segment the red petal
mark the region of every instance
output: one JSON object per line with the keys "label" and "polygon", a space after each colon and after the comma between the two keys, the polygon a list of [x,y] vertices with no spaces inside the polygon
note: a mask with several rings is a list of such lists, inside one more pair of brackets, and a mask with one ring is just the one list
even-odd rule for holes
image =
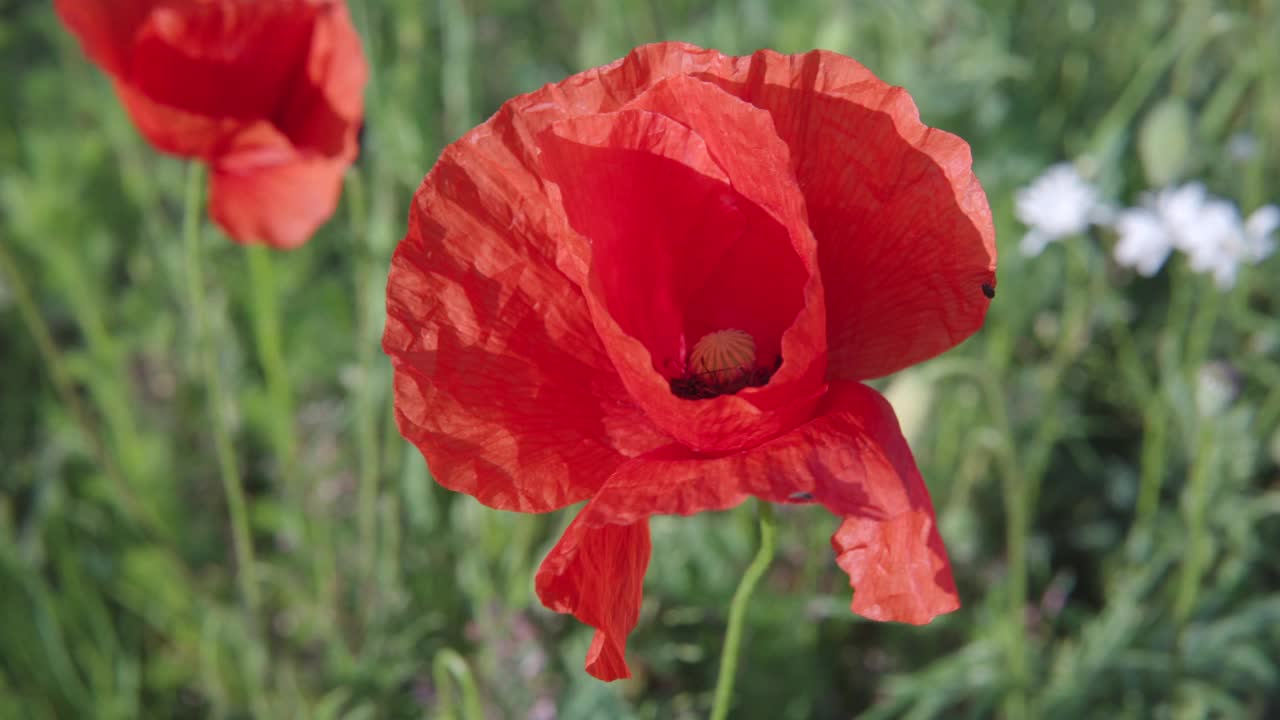
{"label": "red petal", "polygon": [[321,7],[312,31],[310,48],[305,70],[305,81],[296,82],[290,103],[277,120],[279,126],[295,145],[333,156],[345,156],[350,163],[356,155],[356,135],[363,117],[363,91],[368,78],[368,66],[363,56],[359,37],[351,21],[345,4],[331,3]]}
{"label": "red petal", "polygon": [[306,70],[310,85],[320,89],[334,113],[355,124],[362,120],[364,103],[363,92],[368,79],[369,69],[363,53],[360,38],[352,22],[345,2],[331,2],[322,6],[314,27]]}
{"label": "red petal", "polygon": [[[423,452],[438,482],[493,507],[532,512],[549,511],[590,497],[621,462],[666,442],[629,398],[600,343],[579,287],[557,267],[554,217],[530,202],[540,191],[537,179],[500,143],[480,142],[449,146],[414,197],[407,234],[396,250],[388,283],[388,318],[383,344],[395,368],[395,408],[401,432]],[[509,119],[493,124],[499,132],[514,132]]]}
{"label": "red petal", "polygon": [[158,150],[185,157],[201,158],[206,160],[215,156],[217,149],[245,127],[245,123],[238,119],[210,117],[182,110],[159,102],[125,83],[117,80],[113,83],[122,103],[141,135]]}
{"label": "red petal", "polygon": [[851,610],[870,619],[921,624],[959,608],[959,599],[927,489],[890,405],[878,392],[858,383],[837,383],[828,396],[824,416],[809,426],[815,445],[823,434],[829,439],[826,463],[830,474],[819,475],[811,491],[817,500],[845,518],[832,540],[840,567],[848,573],[855,592]]}
{"label": "red petal", "polygon": [[790,148],[795,176],[803,191],[826,285],[827,329],[831,376],[853,380],[884,375],[927,359],[959,343],[981,326],[989,302],[980,289],[983,283],[995,285],[996,248],[990,211],[981,187],[972,171],[968,145],[954,135],[922,125],[913,102],[905,90],[888,86],[856,61],[825,50],[790,56],[762,50],[749,57],[732,58],[690,46],[666,43],[639,48],[626,60],[652,78],[681,72],[715,83],[770,114],[777,132]]}
{"label": "red petal", "polygon": [[[592,453],[603,445],[630,457],[663,444],[623,396],[600,379],[610,374],[594,332],[568,309],[573,292],[551,282],[551,267],[573,283],[590,288],[591,246],[569,227],[558,209],[559,192],[542,184],[534,141],[550,126],[565,119],[619,110],[670,75],[689,74],[731,88],[750,86],[789,67],[795,68],[787,87],[805,88],[802,76],[815,75],[822,53],[786,59],[766,52],[739,60],[675,42],[638,49],[625,59],[509,101],[494,117],[446,150],[442,163],[424,183],[411,216],[410,231],[397,256],[389,289],[389,321],[386,344],[397,363],[397,405],[406,434],[429,454],[444,457],[434,467],[444,483],[511,507],[548,508],[556,503],[527,498],[547,493],[561,501],[588,496],[589,481],[565,479],[590,474],[560,467],[540,443],[554,439],[547,429],[555,420],[531,406],[491,408],[487,399],[478,402],[479,413],[466,410],[477,401],[452,397],[507,391],[507,374],[539,384],[603,398],[604,424],[615,429],[602,443],[595,432],[582,432],[567,452]],[[785,500],[798,484],[789,474],[798,461],[814,486],[818,475],[832,475],[825,458],[842,463],[839,431],[816,437],[800,433],[803,428],[764,445],[772,454],[740,453],[710,462],[702,455],[697,474],[724,460],[726,469],[758,468],[768,497]],[[691,425],[722,434],[700,448],[735,447],[719,441],[742,438],[766,425],[772,406],[758,406],[760,391],[748,390],[731,397],[688,404],[700,411],[686,417]],[[636,376],[656,390],[661,382],[648,348],[625,332],[601,322],[618,365],[648,372],[625,371],[630,384]],[[508,296],[515,297],[515,322],[521,322],[538,296],[545,296],[556,331],[519,336],[516,357],[497,362],[513,335],[500,311]],[[803,327],[804,340],[793,354],[783,341],[784,365],[772,385],[790,371],[808,380],[799,363],[789,368],[793,356],[821,355],[823,327],[808,328],[803,312],[792,329]],[[937,327],[916,323],[909,332],[890,328],[890,348],[897,356],[883,362],[898,363],[920,349],[905,348],[903,337],[917,331],[936,345]],[[511,476],[518,470],[517,450],[525,433],[533,433],[534,480],[518,486]],[[826,483],[826,503],[835,507],[857,493],[832,481]],[[789,392],[786,400],[812,407],[823,387],[814,382],[812,396]],[[480,378],[459,370],[462,349],[473,352]],[[872,366],[854,361],[838,371],[842,376],[866,374]],[[932,266],[914,262],[906,269],[878,267],[889,277]],[[945,296],[953,280],[921,274],[916,284],[942,283]],[[892,296],[866,299],[878,312],[891,309]],[[445,396],[441,421],[432,421],[428,405]],[[594,471],[617,468],[617,459],[585,463]],[[944,162],[943,176],[962,179],[966,172]],[[916,322],[906,314],[889,312],[886,322]],[[761,434],[762,440],[791,426],[790,419]],[[808,295],[815,282],[806,283],[805,309],[819,306]],[[469,241],[479,248],[474,268],[468,259]],[[941,211],[956,197],[956,188],[948,186]],[[847,322],[840,320],[829,326],[847,337]],[[720,471],[713,472],[714,482],[737,482]],[[636,397],[659,397],[661,393],[632,389]],[[725,159],[709,147],[708,153],[723,170]],[[983,211],[966,206],[979,226]],[[581,411],[589,402],[563,401]],[[494,328],[492,343],[478,328]],[[754,150],[726,156],[751,159]],[[448,328],[455,313],[462,330]],[[823,445],[820,453],[809,453],[814,441]],[[620,444],[626,434],[637,439],[628,446]],[[912,149],[899,138],[880,138]],[[485,441],[496,434],[498,451]],[[671,117],[689,127],[674,108]],[[895,127],[907,125],[902,117],[894,117]],[[610,315],[598,307],[597,321]],[[914,303],[922,293],[903,295]],[[960,197],[976,202],[973,191]],[[989,275],[993,253],[983,269]],[[792,112],[789,128],[799,124]],[[977,232],[984,243],[990,233]],[[562,398],[549,391],[543,397]]]}
{"label": "red petal", "polygon": [[885,519],[846,517],[832,538],[839,566],[848,574],[855,590],[851,611],[873,620],[923,624],[961,607],[932,508],[910,511]]}
{"label": "red petal", "polygon": [[535,585],[542,603],[556,612],[573,614],[578,620],[598,629],[586,660],[586,671],[605,681],[630,677],[624,658],[626,639],[636,623],[641,602],[643,579],[650,555],[648,516],[655,514],[690,514],[711,510],[724,510],[736,506],[746,498],[731,482],[719,482],[719,477],[700,478],[696,472],[698,462],[689,462],[687,449],[674,444],[633,459],[621,466],[576,518],[539,568]]}
{"label": "red petal", "polygon": [[960,606],[942,541],[937,532],[930,497],[889,404],[877,391],[857,383],[838,382],[832,386],[812,421],[753,449],[712,459],[678,446],[664,447],[632,460],[619,469],[588,507],[594,525],[640,523],[652,514],[690,514],[733,507],[748,494],[780,503],[817,501],[845,519],[833,540],[839,565],[849,573],[856,591],[852,611],[874,619],[922,624]]}
{"label": "red petal", "polygon": [[243,243],[262,242],[280,249],[294,248],[304,243],[335,211],[347,162],[342,159],[335,160],[312,153],[303,154],[294,148],[284,136],[267,124],[262,123],[238,136],[235,143],[211,165],[210,214],[231,238]]}
{"label": "red petal", "polygon": [[55,0],[55,8],[62,21],[72,33],[78,37],[86,55],[108,73],[116,75],[123,71],[134,36],[156,4],[156,0]]}
{"label": "red petal", "polygon": [[[683,363],[687,303],[691,295],[707,283],[707,269],[738,241],[746,224],[740,207],[748,202],[732,190],[722,169],[711,158],[703,141],[684,126],[661,115],[636,110],[567,120],[543,134],[540,145],[542,168],[547,177],[558,184],[571,225],[591,242],[593,272],[600,280],[602,300],[612,316],[630,336],[640,340],[652,354],[654,370]],[[782,328],[773,331],[775,354]],[[796,282],[794,305],[799,303],[799,286]],[[741,328],[759,337],[758,328]],[[793,251],[790,260],[800,269]]]}
{"label": "red petal", "polygon": [[572,523],[540,567],[535,583],[538,596],[547,607],[557,612],[573,614],[578,620],[598,629],[586,658],[586,670],[595,677],[607,681],[630,677],[624,658],[626,639],[637,622],[642,598],[642,585],[651,550],[648,521],[625,525],[594,524],[589,504]]}
{"label": "red petal", "polygon": [[141,133],[160,150],[184,156],[212,159],[246,128],[263,121],[280,128],[295,146],[350,163],[355,153],[355,136],[363,111],[362,93],[368,70],[344,3],[283,0],[268,3],[208,2],[182,4],[133,1],[58,0],[58,10],[68,27],[79,36],[87,54],[111,74],[123,102]]}
{"label": "red petal", "polygon": [[[776,136],[767,115],[705,83],[678,76],[658,83],[623,111],[563,121],[541,136],[542,170],[558,185],[570,224],[590,240],[591,264],[588,298],[598,330],[627,387],[658,426],[688,446],[716,453],[749,447],[806,420],[820,391],[824,369],[822,293],[812,237],[805,226],[803,203],[795,186],[786,181],[789,164],[786,148]],[[784,365],[767,387],[693,403],[673,396],[667,378],[683,373],[686,349],[706,333],[727,328],[743,329],[755,336],[763,365],[771,365],[780,352]]]}
{"label": "red petal", "polygon": [[[545,605],[558,612],[570,613],[598,630],[587,669],[604,680],[628,676],[622,656],[626,636],[634,626],[641,581],[648,558],[647,520],[652,514],[690,514],[728,509],[741,503],[749,493],[773,502],[807,502],[811,497],[845,518],[832,540],[839,566],[849,574],[855,590],[852,611],[871,619],[923,624],[960,606],[927,491],[889,404],[875,391],[861,384],[840,382],[833,386],[814,420],[754,449],[710,459],[677,444],[657,449],[623,464],[579,515],[538,572],[537,589]],[[636,542],[641,528],[645,528],[642,559],[628,542]],[[604,611],[616,605],[620,608],[617,616]]]}
{"label": "red petal", "polygon": [[241,2],[204,2],[179,6],[165,5],[154,8],[134,38],[127,67],[120,78],[144,95],[170,106],[199,115],[250,120],[273,117],[297,81],[309,51],[311,32],[318,9],[312,3],[294,2],[245,3]]}

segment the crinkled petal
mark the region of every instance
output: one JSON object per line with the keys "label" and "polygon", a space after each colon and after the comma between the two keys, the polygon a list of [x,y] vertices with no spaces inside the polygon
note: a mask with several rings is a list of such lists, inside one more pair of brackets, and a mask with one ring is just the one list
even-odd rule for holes
{"label": "crinkled petal", "polygon": [[759,51],[742,88],[745,98],[771,112],[779,133],[791,146],[798,180],[805,193],[811,227],[817,238],[822,275],[829,279],[826,295],[831,376],[854,380],[889,374],[934,356],[963,341],[982,325],[989,303],[981,286],[995,286],[996,253],[994,227],[984,192],[972,171],[969,146],[957,136],[922,125],[914,102],[904,89],[886,85],[856,61],[834,53],[818,51],[789,57]]}
{"label": "crinkled petal", "polygon": [[[539,595],[550,609],[571,614],[599,631],[588,666],[590,671],[597,646],[609,649],[609,672],[616,671],[626,636],[636,621],[629,615],[620,620],[598,612],[600,602],[620,602],[618,584],[631,588],[645,565],[623,561],[633,557],[611,545],[612,559],[595,555],[575,560],[583,535],[606,527],[616,541],[620,527],[643,528],[654,514],[689,514],[733,508],[751,495],[776,503],[820,503],[843,519],[832,540],[839,566],[848,573],[855,591],[851,611],[876,620],[921,624],[959,607],[958,596],[926,488],[888,402],[877,391],[858,383],[834,383],[813,420],[753,449],[710,459],[678,444],[659,448],[622,464],[581,513],[538,573]],[[576,561],[594,570],[588,573],[573,568]],[[613,576],[619,567],[627,574]]]}
{"label": "crinkled petal", "polygon": [[849,575],[854,594],[851,611],[871,620],[926,624],[939,615],[953,612],[961,606],[933,512],[929,509],[909,511],[886,519],[872,520],[861,517],[846,517],[832,538],[838,565]]}
{"label": "crinkled petal", "polygon": [[855,380],[885,375],[933,356],[961,342],[980,327],[989,306],[981,285],[995,285],[996,252],[992,219],[985,195],[972,171],[969,145],[954,135],[924,126],[910,97],[902,88],[890,87],[853,59],[822,50],[791,56],[763,50],[739,59],[685,45],[665,43],[638,48],[627,61],[644,69],[649,77],[683,73],[712,82],[769,113],[777,132],[790,148],[795,176],[803,192],[826,286],[827,337],[832,377]]}
{"label": "crinkled petal", "polygon": [[[447,488],[470,494],[491,507],[530,512],[549,511],[591,497],[614,470],[628,458],[669,442],[631,401],[597,336],[580,289],[557,266],[556,220],[535,198],[542,192],[538,181],[502,141],[455,144],[446,150],[415,196],[405,237],[396,249],[388,282],[388,320],[382,344],[395,369],[395,409],[401,433],[422,451],[436,479]],[[501,120],[488,128],[501,134],[517,130]]]}
{"label": "crinkled petal", "polygon": [[586,670],[594,676],[609,681],[630,676],[624,657],[626,639],[637,622],[642,596],[643,577],[650,557],[649,517],[654,514],[691,514],[734,507],[747,498],[732,481],[724,482],[716,472],[704,479],[697,475],[697,461],[690,461],[688,448],[674,444],[623,463],[595,497],[585,506],[541,565],[535,583],[540,600],[552,611],[571,614],[580,621],[597,629],[586,659]]}
{"label": "crinkled petal", "polygon": [[905,90],[887,85],[854,60],[824,50],[790,56],[762,50],[748,57],[731,57],[683,43],[669,42],[639,47],[621,61],[581,74],[512,102],[526,113],[531,126],[544,127],[562,117],[616,110],[668,77],[683,75],[713,83],[769,113],[773,127],[789,148],[793,173],[804,196],[809,224],[817,239],[821,276],[826,279],[825,301],[830,372],[833,377],[856,380],[885,375],[936,355],[961,342],[981,326],[989,303],[981,286],[996,286],[994,228],[984,192],[972,172],[969,146],[954,135],[924,126]]}
{"label": "crinkled petal", "polygon": [[643,578],[650,558],[651,547],[648,520],[623,525],[599,523],[589,504],[572,523],[541,565],[535,580],[536,591],[543,604],[557,612],[572,614],[580,621],[595,628],[596,632],[588,653],[585,666],[588,672],[601,680],[610,681],[631,676],[624,658],[627,637],[637,622],[642,599]]}
{"label": "crinkled petal", "polygon": [[[752,446],[807,419],[822,388],[824,317],[814,244],[804,219],[803,200],[794,184],[787,182],[789,163],[786,146],[777,138],[768,115],[708,84],[687,78],[671,78],[657,84],[622,111],[562,121],[540,136],[544,172],[557,183],[571,226],[589,238],[592,256],[587,295],[599,332],[628,389],[659,427],[688,446],[707,452],[720,452]],[[782,366],[767,387],[692,403],[671,394],[669,378],[682,372],[686,350],[705,334],[730,327],[752,333],[767,366],[781,356]]]}
{"label": "crinkled petal", "polygon": [[819,420],[812,424],[812,441],[820,446],[823,435],[827,438],[827,473],[819,475],[812,491],[816,500],[845,518],[832,540],[840,567],[848,573],[855,592],[851,611],[874,620],[924,624],[959,607],[959,599],[926,485],[923,480],[891,406],[878,392],[862,384],[840,383],[833,386]]}

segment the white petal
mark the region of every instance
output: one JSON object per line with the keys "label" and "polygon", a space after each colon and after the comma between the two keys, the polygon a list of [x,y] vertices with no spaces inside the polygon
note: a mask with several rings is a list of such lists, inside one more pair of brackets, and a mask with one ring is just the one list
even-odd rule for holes
{"label": "white petal", "polygon": [[1273,205],[1266,205],[1254,211],[1245,222],[1245,233],[1252,238],[1266,238],[1280,228],[1280,207]]}
{"label": "white petal", "polygon": [[1154,212],[1144,208],[1131,208],[1118,213],[1114,226],[1119,236],[1114,252],[1117,263],[1126,267],[1131,267],[1144,276],[1154,276],[1165,262],[1173,248],[1173,240]]}
{"label": "white petal", "polygon": [[[1084,180],[1070,163],[1060,163],[1050,167],[1030,184],[1015,194],[1015,216],[1028,228],[1048,236],[1047,242],[1080,233],[1087,229],[1098,204],[1098,194],[1096,188]],[[1034,255],[1043,249],[1043,244],[1023,243],[1024,251]]]}
{"label": "white petal", "polygon": [[1030,257],[1035,257],[1042,253],[1049,243],[1055,240],[1056,238],[1038,229],[1033,228],[1024,236],[1020,244],[1020,250],[1023,255]]}
{"label": "white petal", "polygon": [[1213,276],[1215,284],[1220,290],[1228,290],[1234,287],[1237,278],[1238,266],[1236,263],[1221,264],[1213,270]]}

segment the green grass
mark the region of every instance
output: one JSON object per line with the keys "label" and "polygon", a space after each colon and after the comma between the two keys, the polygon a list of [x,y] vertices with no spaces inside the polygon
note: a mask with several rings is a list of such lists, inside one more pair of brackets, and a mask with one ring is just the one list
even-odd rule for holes
{"label": "green grass", "polygon": [[[1107,233],[1056,244],[1039,258],[1020,257],[1012,193],[1050,163],[1089,154],[1114,200],[1131,203],[1147,185],[1139,137],[1152,110],[1176,102],[1190,110],[1192,134],[1180,172],[1249,209],[1280,198],[1280,2],[1214,0],[1038,3],[1013,0],[556,2],[352,2],[372,62],[366,143],[336,216],[305,248],[282,255],[245,251],[202,220],[196,256],[183,235],[185,164],[154,152],[137,136],[104,79],[60,28],[48,3],[12,0],[0,26],[0,293],[0,718],[269,717],[347,718],[450,717],[526,717],[540,700],[563,719],[703,717],[708,713],[730,598],[758,538],[751,510],[658,520],[641,621],[629,647],[635,679],[604,686],[580,669],[590,630],[542,609],[532,594],[532,572],[570,517],[502,514],[440,489],[391,421],[389,364],[379,351],[384,279],[412,192],[442,147],[512,97],[656,39],[683,39],[734,53],[826,47],[849,54],[912,93],[926,122],[966,137],[995,213],[1001,250],[999,291],[985,328],[959,350],[886,381],[937,505],[965,608],[924,628],[870,623],[849,614],[847,583],[827,543],[835,522],[818,508],[779,508],[778,556],[749,607],[733,718],[1130,718],[1271,717],[1280,712],[1280,267],[1275,255],[1222,294],[1177,257],[1155,279],[1136,278],[1114,267]],[[1224,361],[1239,375],[1239,394],[1222,408],[1205,401],[1204,367]],[[1228,138],[1244,131],[1259,139],[1259,151],[1243,161],[1226,152]],[[233,477],[245,492],[240,524],[223,487]]]}

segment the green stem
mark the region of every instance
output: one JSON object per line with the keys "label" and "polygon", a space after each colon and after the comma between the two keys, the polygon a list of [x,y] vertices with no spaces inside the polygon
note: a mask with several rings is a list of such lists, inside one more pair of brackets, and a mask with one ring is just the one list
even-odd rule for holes
{"label": "green stem", "polygon": [[1006,630],[1009,676],[1009,688],[1004,699],[1004,715],[1014,719],[1028,717],[1028,692],[1030,676],[1025,613],[1029,583],[1028,550],[1033,501],[1037,483],[1025,468],[1013,446],[1012,427],[1007,415],[1004,393],[997,383],[985,377],[981,381],[987,392],[989,406],[998,431],[1008,440],[1003,452],[999,453],[1001,482],[1006,511],[1005,536],[1008,570]]}
{"label": "green stem", "polygon": [[465,4],[459,0],[439,0],[438,7],[442,25],[443,59],[440,72],[441,78],[444,117],[449,141],[461,135],[471,125],[472,111],[471,75],[472,53],[474,43],[473,25]]}
{"label": "green stem", "polygon": [[1008,401],[1001,385],[996,379],[1000,374],[972,360],[938,360],[933,367],[936,373],[935,382],[947,377],[958,377],[970,380],[979,388],[985,399],[997,436],[1005,440],[996,449],[996,456],[1000,469],[1001,488],[1006,504],[1006,539],[1009,573],[1008,588],[1010,617],[1015,619],[1007,636],[1011,685],[1014,689],[1006,703],[1006,715],[1013,717],[1026,712],[1008,712],[1010,706],[1026,708],[1025,699],[1020,699],[1028,682],[1025,624],[1022,620],[1028,585],[1026,561],[1030,519],[1032,484],[1015,444],[1013,427],[1007,412]]}
{"label": "green stem", "polygon": [[1210,541],[1206,536],[1208,511],[1214,456],[1213,422],[1203,417],[1199,430],[1195,457],[1188,482],[1182,498],[1182,509],[1187,532],[1187,543],[1180,570],[1174,606],[1175,623],[1180,637],[1194,611],[1204,569],[1207,565],[1211,552]]}
{"label": "green stem", "polygon": [[252,291],[252,300],[250,309],[259,361],[263,369],[271,411],[271,439],[278,459],[287,497],[297,502],[297,464],[292,387],[282,344],[282,327],[272,254],[273,250],[263,245],[251,245],[246,248]]}
{"label": "green stem", "polygon": [[1152,528],[1159,506],[1159,501],[1165,473],[1165,458],[1168,430],[1168,409],[1162,399],[1157,398],[1150,403],[1144,417],[1144,434],[1141,451],[1139,492],[1135,520],[1131,533],[1148,531]]}
{"label": "green stem", "polygon": [[448,647],[438,652],[433,661],[433,677],[439,698],[440,717],[446,720],[456,720],[454,709],[452,685],[449,681],[451,676],[461,689],[463,697],[462,720],[483,720],[483,711],[475,681],[465,660],[460,654]]}
{"label": "green stem", "polygon": [[233,545],[237,563],[237,576],[251,626],[255,625],[258,602],[255,562],[248,519],[246,499],[241,483],[235,454],[222,405],[227,396],[217,369],[214,344],[204,317],[205,303],[200,252],[200,235],[203,189],[201,165],[192,162],[189,167],[184,202],[183,236],[190,316],[205,386],[205,392],[223,489],[230,517]]}
{"label": "green stem", "polygon": [[[1008,641],[1010,676],[1010,691],[1004,702],[1005,716],[1013,719],[1033,716],[1030,695],[1034,659],[1029,655],[1025,614],[1029,591],[1028,548],[1042,481],[1065,427],[1060,406],[1061,394],[1051,393],[1040,408],[1041,419],[1021,460],[1010,449],[1004,459],[1003,488],[1007,509],[1006,537],[1009,573]],[[1046,383],[1056,388],[1088,345],[1090,338],[1090,298],[1097,296],[1102,275],[1090,273],[1091,253],[1084,243],[1070,243],[1067,252],[1067,281],[1059,340],[1051,355]],[[986,381],[986,385],[998,430],[1014,438],[998,383]]]}
{"label": "green stem", "polygon": [[[362,176],[354,169],[348,177],[346,188],[354,248],[354,278],[356,299],[356,337],[359,379],[355,387],[356,429],[359,463],[359,477],[357,503],[357,520],[362,566],[367,578],[371,579],[376,566],[377,552],[377,507],[380,471],[375,386],[374,353],[377,341],[370,336],[370,264],[367,259],[370,253],[367,235],[368,217]],[[375,587],[375,583],[367,582],[369,588]]]}
{"label": "green stem", "polygon": [[1209,287],[1208,282],[1197,282],[1195,288],[1200,296],[1188,330],[1182,367],[1189,368],[1194,374],[1205,363],[1211,350],[1214,331],[1218,320],[1221,297],[1221,292],[1215,287]]}
{"label": "green stem", "polygon": [[727,718],[732,702],[732,694],[738,661],[738,655],[748,602],[756,586],[772,561],[775,549],[776,525],[772,507],[768,502],[759,501],[758,506],[758,517],[760,528],[760,546],[754,558],[747,568],[732,598],[728,619],[728,624],[722,650],[720,668],[715,690],[711,720],[721,720]]}

